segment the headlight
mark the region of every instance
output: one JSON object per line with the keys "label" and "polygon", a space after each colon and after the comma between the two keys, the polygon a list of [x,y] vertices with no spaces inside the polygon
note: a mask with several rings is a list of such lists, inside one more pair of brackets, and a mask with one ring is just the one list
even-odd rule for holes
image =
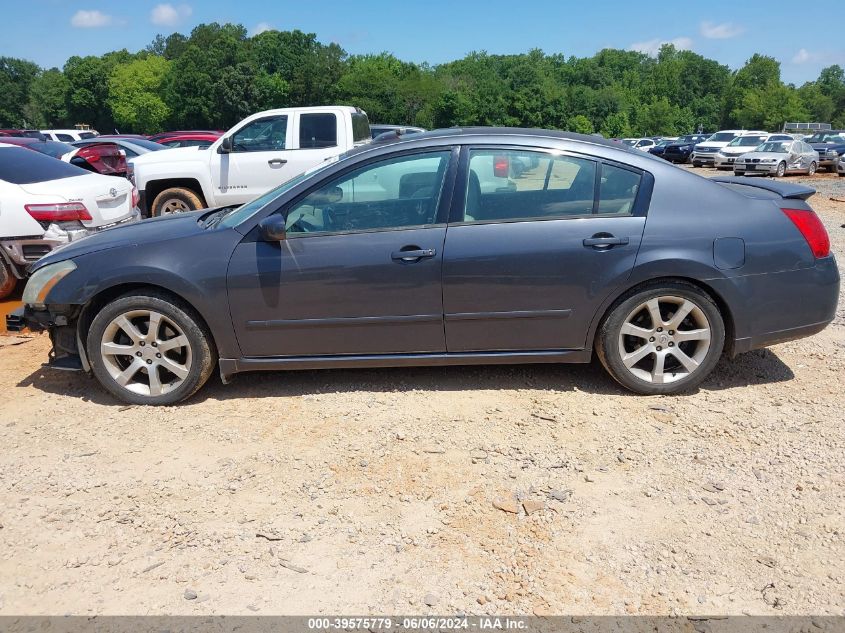
{"label": "headlight", "polygon": [[827,155],[834,157],[838,157],[838,152],[835,150],[831,149],[827,151]]}
{"label": "headlight", "polygon": [[48,293],[63,278],[77,268],[76,264],[71,260],[67,260],[46,266],[38,270],[31,276],[27,282],[22,298],[24,304],[40,308],[44,308],[44,302]]}

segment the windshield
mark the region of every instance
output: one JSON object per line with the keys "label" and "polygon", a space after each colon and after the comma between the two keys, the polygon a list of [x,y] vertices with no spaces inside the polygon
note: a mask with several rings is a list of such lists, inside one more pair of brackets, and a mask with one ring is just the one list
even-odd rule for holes
{"label": "windshield", "polygon": [[818,132],[804,139],[805,142],[810,143],[845,142],[845,136],[840,132]]}
{"label": "windshield", "polygon": [[772,141],[763,143],[756,148],[756,151],[760,152],[781,153],[788,153],[792,142],[790,141]]}
{"label": "windshield", "polygon": [[727,142],[733,140],[737,135],[731,132],[717,132],[708,138],[705,142]]}
{"label": "windshield", "polygon": [[334,157],[291,179],[251,201],[226,213],[215,225],[228,228],[233,228],[251,217],[266,205],[308,178],[338,161],[338,157]]}
{"label": "windshield", "polygon": [[167,147],[159,143],[154,142],[146,139],[139,139],[133,138],[131,139],[126,139],[125,142],[144,148],[151,151],[156,151],[160,150],[167,149]]}
{"label": "windshield", "polygon": [[735,147],[739,146],[746,147],[755,147],[761,143],[766,138],[762,136],[742,136],[736,138],[728,144],[728,147]]}

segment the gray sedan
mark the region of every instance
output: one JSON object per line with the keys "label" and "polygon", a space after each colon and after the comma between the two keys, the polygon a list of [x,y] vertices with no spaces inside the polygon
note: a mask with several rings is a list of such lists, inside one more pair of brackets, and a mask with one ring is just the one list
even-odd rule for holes
{"label": "gray sedan", "polygon": [[808,144],[799,140],[793,141],[768,141],[761,144],[751,152],[744,154],[737,158],[734,164],[734,174],[739,175],[770,175],[778,177],[782,177],[788,173],[814,175],[817,169],[819,161],[819,154]]}
{"label": "gray sedan", "polygon": [[7,317],[7,327],[49,329],[54,347],[49,365],[89,372],[120,401],[167,406],[193,395],[217,368],[224,383],[239,373],[260,370],[538,363],[586,363],[596,356],[619,384],[641,394],[670,394],[692,389],[705,380],[724,353],[728,356],[819,332],[835,317],[840,280],[825,228],[806,201],[814,189],[782,182],[729,178],[709,180],[641,152],[596,137],[539,130],[480,128],[432,131],[355,150],[290,181],[243,206],[178,214],[110,230],[72,243],[38,261],[23,294],[25,308]]}

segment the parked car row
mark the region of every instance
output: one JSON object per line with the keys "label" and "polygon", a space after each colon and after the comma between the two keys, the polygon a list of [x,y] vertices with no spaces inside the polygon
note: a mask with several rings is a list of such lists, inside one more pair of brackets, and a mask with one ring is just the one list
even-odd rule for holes
{"label": "parked car row", "polygon": [[843,175],[840,157],[845,156],[845,131],[830,131],[820,132],[804,138],[790,134],[743,130],[723,130],[710,135],[685,135],[672,142],[660,142],[647,150],[651,153],[674,163],[690,163],[695,167],[710,165],[723,170],[733,170],[736,175],[747,175],[756,174],[780,177],[789,174],[814,174],[817,169],[825,168]]}

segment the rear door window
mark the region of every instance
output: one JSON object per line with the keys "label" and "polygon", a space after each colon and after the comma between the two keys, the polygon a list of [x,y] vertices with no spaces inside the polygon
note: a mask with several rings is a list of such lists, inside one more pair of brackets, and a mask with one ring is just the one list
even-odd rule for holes
{"label": "rear door window", "polygon": [[512,221],[588,215],[593,212],[597,166],[597,162],[589,159],[531,151],[474,149],[470,151],[469,169],[463,222]]}
{"label": "rear door window", "polygon": [[0,148],[0,180],[15,184],[28,184],[84,175],[91,175],[88,171],[32,150],[21,148]]}
{"label": "rear door window", "polygon": [[599,196],[598,213],[603,214],[631,215],[642,178],[639,172],[608,164],[603,164],[601,168],[601,178]]}
{"label": "rear door window", "polygon": [[75,140],[71,135],[67,134],[63,134],[59,133],[61,134],[55,134],[56,140],[63,142],[72,142]]}
{"label": "rear door window", "polygon": [[362,113],[352,113],[353,143],[358,143],[370,139],[370,125],[367,115]]}
{"label": "rear door window", "polygon": [[335,114],[331,113],[313,113],[300,115],[299,140],[299,147],[302,149],[325,148],[333,147],[337,146],[337,118]]}

